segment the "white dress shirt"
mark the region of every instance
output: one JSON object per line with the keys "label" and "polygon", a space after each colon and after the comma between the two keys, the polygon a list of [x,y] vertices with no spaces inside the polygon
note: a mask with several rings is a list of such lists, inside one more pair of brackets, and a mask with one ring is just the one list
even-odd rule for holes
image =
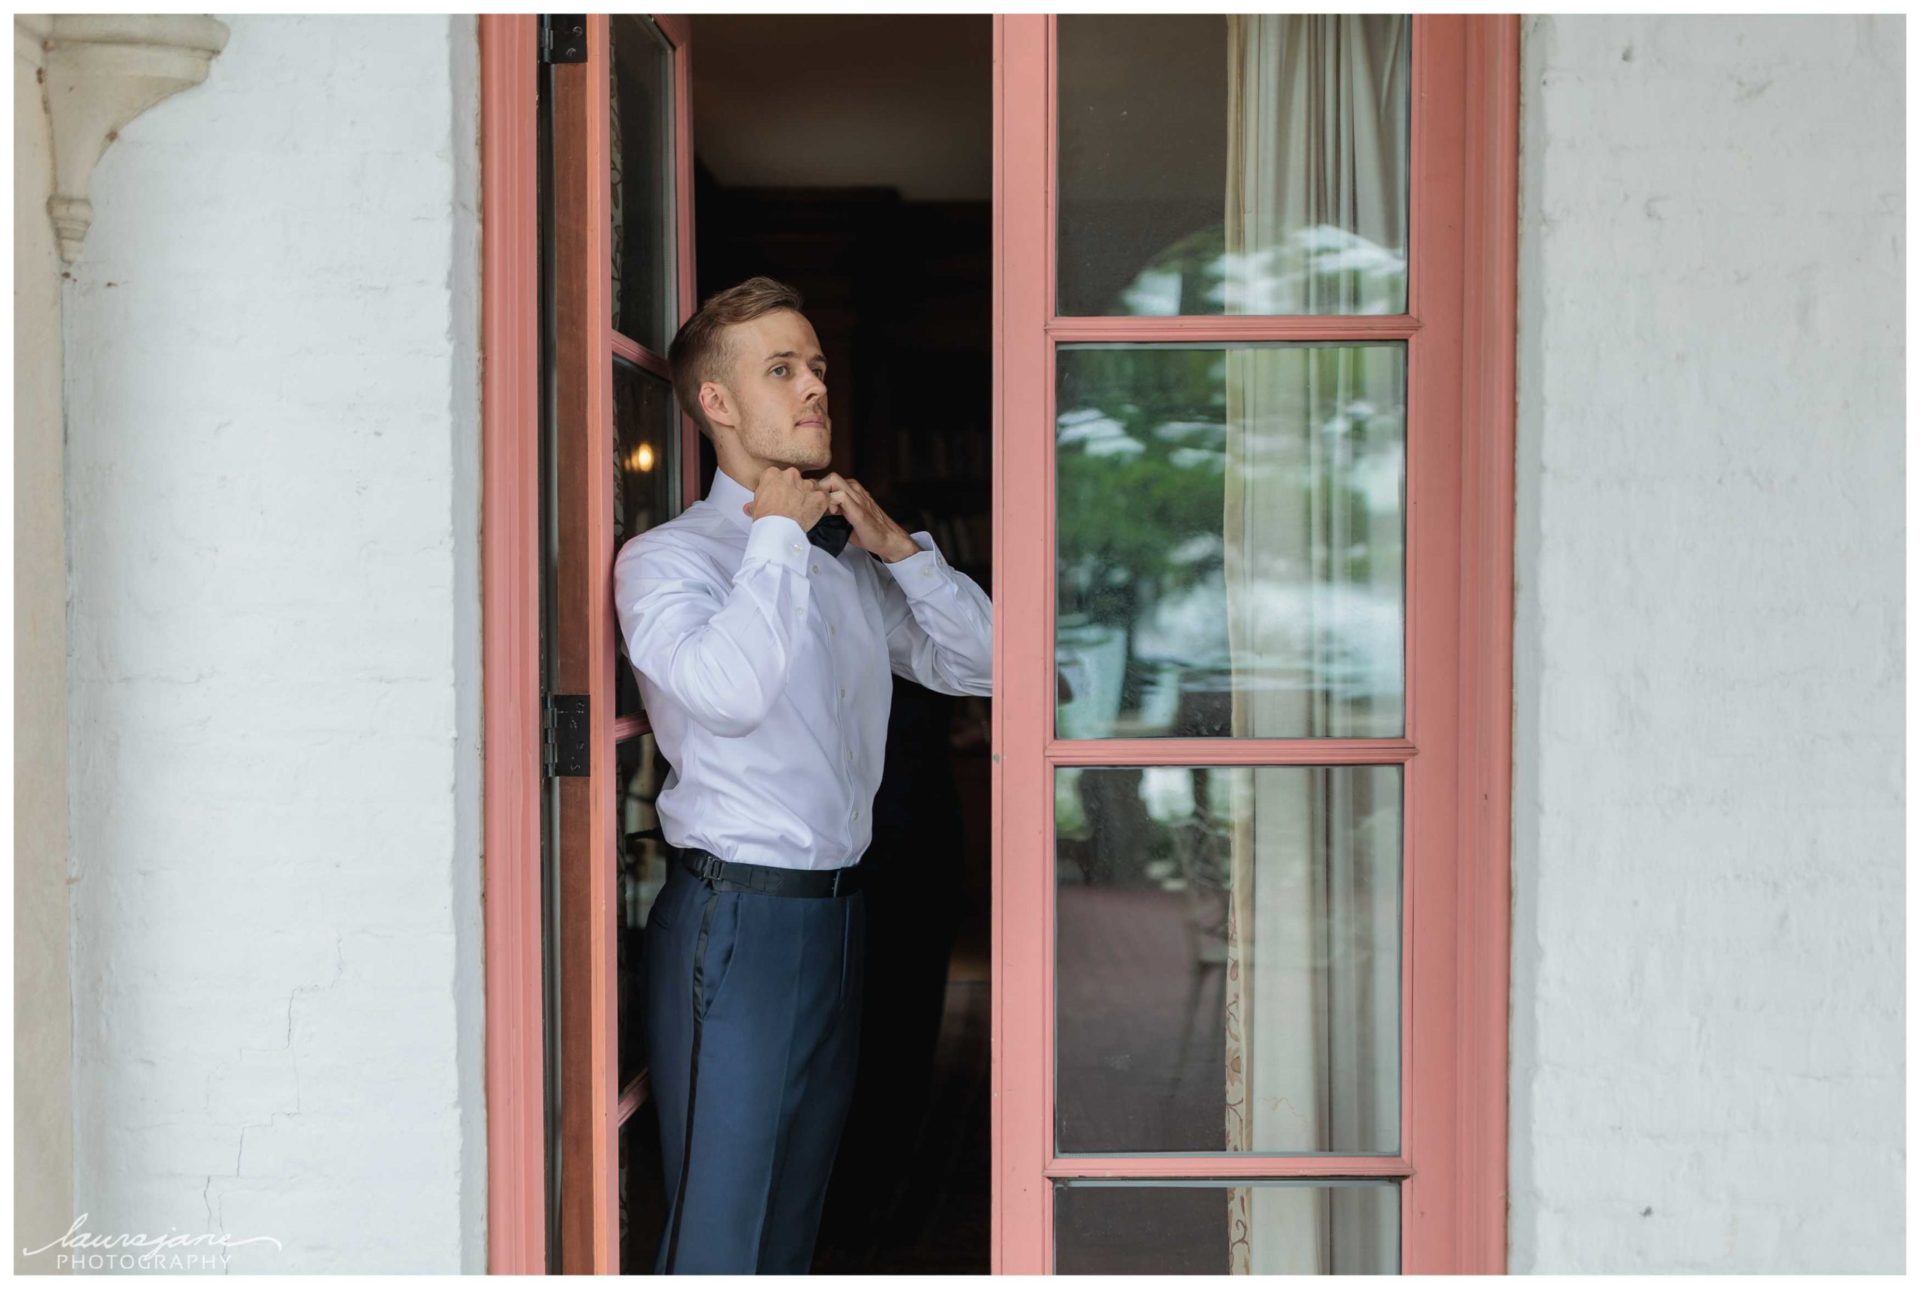
{"label": "white dress shirt", "polygon": [[836,558],[810,543],[798,522],[780,515],[753,520],[742,510],[754,493],[717,469],[706,499],[624,543],[614,562],[614,593],[620,629],[657,742],[672,770],[656,803],[665,840],[734,861],[804,869],[832,869],[858,862],[872,838],[871,806],[882,776],[893,672],[945,694],[991,695],[992,602],[972,580],[950,567],[925,531],[911,534],[920,551],[891,565],[849,543]]}

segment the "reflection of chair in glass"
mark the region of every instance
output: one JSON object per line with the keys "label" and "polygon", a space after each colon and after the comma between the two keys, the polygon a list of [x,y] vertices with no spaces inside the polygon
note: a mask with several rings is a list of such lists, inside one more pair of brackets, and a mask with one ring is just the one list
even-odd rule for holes
{"label": "reflection of chair in glass", "polygon": [[[1188,1001],[1168,1099],[1176,1102],[1197,1030],[1217,1042],[1224,1029],[1225,979],[1209,990],[1208,983],[1215,971],[1223,972],[1227,961],[1227,938],[1229,850],[1227,825],[1214,819],[1207,807],[1205,768],[1194,768],[1196,813],[1169,829],[1183,881],[1183,918],[1190,974]],[[1202,990],[1211,994],[1210,1023],[1200,1024]]]}
{"label": "reflection of chair in glass", "polygon": [[1233,679],[1231,669],[1185,665],[1180,668],[1177,680],[1180,690],[1180,700],[1170,733],[1180,737],[1223,737],[1231,733]]}
{"label": "reflection of chair in glass", "polygon": [[[1127,633],[1122,627],[1089,621],[1084,614],[1062,616],[1056,632],[1057,731],[1060,738],[1094,738],[1111,736],[1120,710],[1127,659]],[[1064,696],[1057,691],[1064,680]]]}

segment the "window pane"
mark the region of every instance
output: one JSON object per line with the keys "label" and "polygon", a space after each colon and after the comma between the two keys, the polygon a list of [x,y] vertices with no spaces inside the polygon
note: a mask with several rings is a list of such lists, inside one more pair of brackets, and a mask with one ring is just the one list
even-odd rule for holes
{"label": "window pane", "polygon": [[613,329],[664,355],[676,317],[672,163],[672,53],[649,21],[631,14],[610,17],[613,56],[609,142],[612,262]]}
{"label": "window pane", "polygon": [[1282,15],[1062,15],[1058,20],[1059,257],[1058,308],[1062,315],[1380,314],[1405,312],[1411,19],[1404,14]]}
{"label": "window pane", "polygon": [[622,740],[616,750],[618,805],[616,837],[618,936],[616,958],[618,1045],[618,1077],[622,1089],[645,1063],[643,1015],[643,929],[652,905],[665,883],[667,859],[655,805],[670,770],[651,733]]}
{"label": "window pane", "polygon": [[662,1184],[663,1169],[658,1130],[658,1112],[652,1103],[644,1103],[619,1127],[620,1274],[652,1275],[667,1206]]}
{"label": "window pane", "polygon": [[[613,363],[614,443],[613,489],[614,547],[616,551],[630,537],[668,519],[675,511],[679,477],[679,417],[670,386],[658,377],[617,358]],[[616,631],[618,662],[616,670],[616,717],[640,713],[641,703],[622,635]]]}
{"label": "window pane", "polygon": [[1066,738],[1189,736],[1391,738],[1403,733],[1403,638],[1406,426],[1404,343],[1344,344],[1316,342],[1249,346],[1063,346],[1059,349],[1056,442],[1058,737]]}
{"label": "window pane", "polygon": [[1399,1185],[1391,1181],[1288,1181],[1242,1183],[1061,1181],[1054,1185],[1054,1271],[1058,1274],[1397,1274],[1399,1270]]}
{"label": "window pane", "polygon": [[1398,766],[1286,767],[1157,767],[1059,767],[1056,772],[1056,1143],[1061,1154],[1146,1152],[1393,1153],[1399,1149],[1399,1066],[1401,906],[1401,773]]}

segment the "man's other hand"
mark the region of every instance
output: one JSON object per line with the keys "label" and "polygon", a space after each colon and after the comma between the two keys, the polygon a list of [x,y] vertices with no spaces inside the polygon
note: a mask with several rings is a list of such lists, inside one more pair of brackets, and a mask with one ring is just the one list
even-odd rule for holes
{"label": "man's other hand", "polygon": [[918,553],[920,549],[910,536],[881,509],[858,482],[830,472],[816,481],[828,501],[831,512],[845,517],[852,525],[852,544],[867,550],[886,562],[893,563]]}
{"label": "man's other hand", "polygon": [[782,515],[793,519],[804,530],[810,530],[830,506],[827,494],[817,481],[804,478],[796,468],[781,468],[770,466],[763,473],[756,488],[753,502],[742,507],[744,511],[755,520],[772,515]]}

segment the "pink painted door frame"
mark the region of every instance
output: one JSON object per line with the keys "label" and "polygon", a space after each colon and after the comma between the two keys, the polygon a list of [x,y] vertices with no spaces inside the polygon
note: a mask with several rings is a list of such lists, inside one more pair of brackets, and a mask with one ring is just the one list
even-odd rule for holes
{"label": "pink painted door frame", "polygon": [[[1063,319],[1054,312],[1054,19],[1045,15],[996,16],[994,107],[995,597],[993,1043],[993,1270],[1002,1273],[1051,1271],[1052,1180],[1065,1177],[1257,1178],[1336,1175],[1401,1178],[1403,1272],[1502,1272],[1505,1268],[1513,382],[1518,63],[1516,17],[1415,16],[1409,313],[1400,317]],[[1078,742],[1054,740],[1053,349],[1062,341],[1401,339],[1408,345],[1407,738],[1392,741],[1158,739]],[[1053,1149],[1053,771],[1074,764],[1249,765],[1399,763],[1406,777],[1402,1152],[1397,1158],[1311,1156],[1057,1157]]]}
{"label": "pink painted door frame", "polygon": [[546,1265],[542,961],[539,526],[539,409],[537,143],[537,19],[529,14],[480,17],[482,173],[483,517],[484,922],[485,930],[488,1218],[488,1270],[504,1274],[541,1274]]}

